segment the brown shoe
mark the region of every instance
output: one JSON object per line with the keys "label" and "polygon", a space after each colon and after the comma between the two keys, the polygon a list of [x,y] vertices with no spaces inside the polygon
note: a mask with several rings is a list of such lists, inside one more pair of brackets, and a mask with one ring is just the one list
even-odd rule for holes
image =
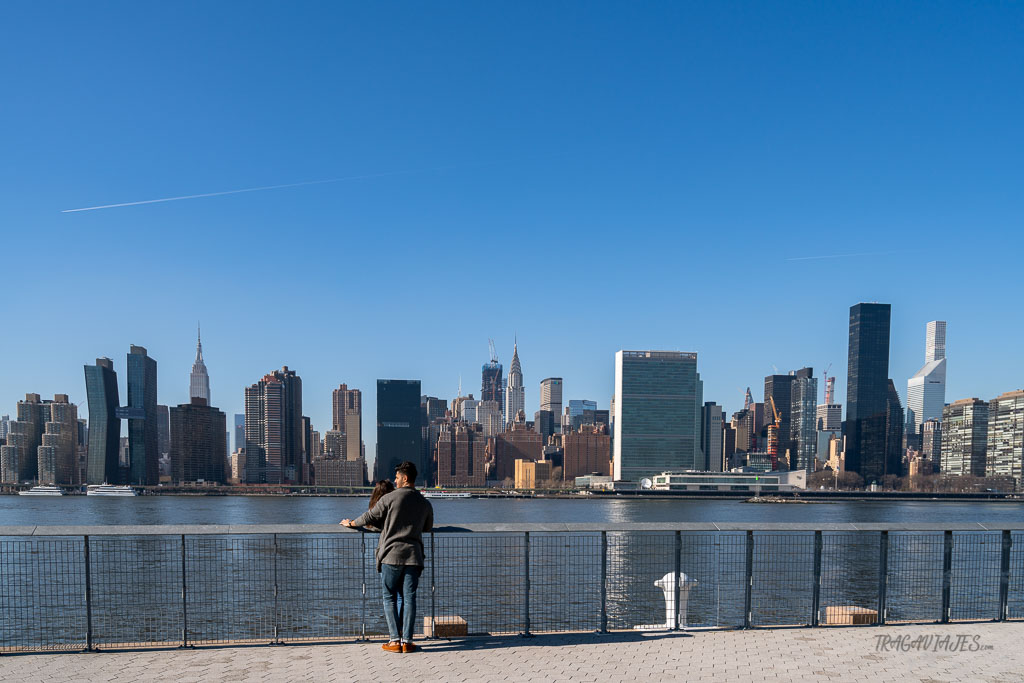
{"label": "brown shoe", "polygon": [[393,641],[382,644],[382,650],[389,652],[400,653],[404,651],[403,645],[398,641]]}
{"label": "brown shoe", "polygon": [[401,651],[404,653],[412,653],[418,651],[420,648],[412,642],[403,642],[401,645]]}

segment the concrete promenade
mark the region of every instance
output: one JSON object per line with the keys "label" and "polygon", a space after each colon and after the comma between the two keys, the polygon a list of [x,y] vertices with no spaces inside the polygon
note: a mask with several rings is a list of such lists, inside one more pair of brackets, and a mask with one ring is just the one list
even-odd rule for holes
{"label": "concrete promenade", "polygon": [[513,636],[425,642],[421,652],[406,655],[382,652],[380,641],[363,643],[236,647],[87,653],[0,655],[0,681],[173,681],[180,683],[207,681],[622,681],[647,680],[728,681],[1024,681],[1024,623],[967,623],[963,624],[693,632],[682,634],[636,633],[539,635],[528,639]]}

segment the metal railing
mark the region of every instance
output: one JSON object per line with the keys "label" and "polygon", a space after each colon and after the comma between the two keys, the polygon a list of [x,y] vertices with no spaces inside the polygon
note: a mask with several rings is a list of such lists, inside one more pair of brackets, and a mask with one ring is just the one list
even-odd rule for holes
{"label": "metal railing", "polygon": [[[464,619],[468,634],[530,634],[536,632],[717,628],[1024,619],[1024,525],[760,524],[480,524],[440,527],[425,538],[426,562],[418,597],[418,614],[434,623],[445,617]],[[332,525],[0,527],[0,652],[330,641],[378,638],[387,634],[374,558],[377,536]]]}

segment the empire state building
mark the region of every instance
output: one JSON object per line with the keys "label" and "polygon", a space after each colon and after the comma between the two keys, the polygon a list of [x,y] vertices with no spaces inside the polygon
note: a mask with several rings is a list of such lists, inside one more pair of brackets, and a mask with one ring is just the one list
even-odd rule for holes
{"label": "empire state building", "polygon": [[206,404],[210,406],[210,393],[209,378],[202,354],[201,337],[197,330],[197,347],[196,356],[190,376],[190,398],[201,398],[206,400]]}

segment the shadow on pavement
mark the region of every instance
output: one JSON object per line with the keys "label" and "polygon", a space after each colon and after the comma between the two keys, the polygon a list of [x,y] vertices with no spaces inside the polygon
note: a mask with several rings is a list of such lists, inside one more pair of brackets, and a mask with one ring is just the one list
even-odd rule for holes
{"label": "shadow on pavement", "polygon": [[418,642],[423,653],[436,653],[454,651],[463,652],[467,651],[527,647],[553,647],[574,646],[591,644],[600,645],[644,642],[656,640],[690,638],[692,634],[667,632],[659,633],[624,632],[569,634],[538,634],[527,638],[518,635],[500,636],[478,636],[448,640],[424,640]]}

